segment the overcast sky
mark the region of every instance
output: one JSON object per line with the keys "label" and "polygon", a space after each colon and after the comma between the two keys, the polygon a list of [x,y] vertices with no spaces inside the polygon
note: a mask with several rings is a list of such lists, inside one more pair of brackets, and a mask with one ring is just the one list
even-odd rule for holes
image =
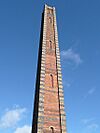
{"label": "overcast sky", "polygon": [[62,70],[64,91],[65,101],[65,107],[67,118],[67,127],[68,133],[100,133],[100,69],[100,0],[36,0],[0,0],[0,133],[30,133],[30,128],[32,121],[33,102],[34,96],[35,84],[36,72],[38,49],[39,43],[40,31],[41,17],[44,5],[46,3],[49,5],[56,6],[58,31],[61,59]]}

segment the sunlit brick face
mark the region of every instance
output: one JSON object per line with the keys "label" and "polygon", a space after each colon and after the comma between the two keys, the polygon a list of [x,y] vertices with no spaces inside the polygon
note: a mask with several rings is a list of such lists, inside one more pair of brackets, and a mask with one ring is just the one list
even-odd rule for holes
{"label": "sunlit brick face", "polygon": [[66,124],[64,108],[64,100],[62,84],[61,72],[60,63],[60,59],[58,43],[57,29],[56,22],[56,17],[55,8],[51,7],[50,7],[46,5],[43,14],[42,29],[43,31],[41,32],[43,36],[41,36],[40,41],[39,57],[38,62],[38,68],[37,75],[36,90],[35,95],[33,123],[32,128],[32,133],[67,133],[66,130]]}
{"label": "sunlit brick face", "polygon": [[49,133],[49,132],[52,133],[55,131],[53,130],[55,129],[51,128],[48,127],[53,126],[56,130],[57,133],[60,133],[61,132],[60,127],[60,123],[59,106],[58,89],[57,76],[56,55],[55,50],[56,52],[56,49],[54,37],[55,32],[54,31],[54,21],[53,10],[49,9],[46,11],[48,12],[47,17],[46,26],[47,24],[46,35],[46,63],[45,61],[46,66],[45,81],[45,86],[44,103],[44,132]]}

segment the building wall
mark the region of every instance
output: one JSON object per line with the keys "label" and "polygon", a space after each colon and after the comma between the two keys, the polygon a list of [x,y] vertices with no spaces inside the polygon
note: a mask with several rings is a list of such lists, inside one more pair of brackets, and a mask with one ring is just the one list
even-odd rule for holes
{"label": "building wall", "polygon": [[39,54],[38,63],[37,76],[36,89],[34,107],[33,120],[32,133],[66,133],[66,120],[64,108],[64,100],[62,82],[61,68],[60,61],[60,56],[58,42],[58,38],[56,20],[56,16],[55,9],[54,7],[50,7],[46,5],[45,6],[42,18],[42,23],[40,43]]}

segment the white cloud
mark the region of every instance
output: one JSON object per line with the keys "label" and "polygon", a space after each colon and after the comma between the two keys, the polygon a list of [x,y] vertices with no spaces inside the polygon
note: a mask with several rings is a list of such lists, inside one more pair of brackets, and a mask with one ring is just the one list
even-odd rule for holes
{"label": "white cloud", "polygon": [[67,82],[66,81],[66,86],[69,87],[71,86],[71,84]]}
{"label": "white cloud", "polygon": [[93,124],[88,125],[88,128],[92,130],[94,130],[98,128],[99,126],[99,125],[95,123],[91,123]]}
{"label": "white cloud", "polygon": [[17,123],[18,122],[22,119],[23,113],[27,112],[26,111],[26,108],[21,108],[18,107],[14,108],[9,110],[9,108],[5,113],[0,119],[0,128],[7,128],[15,126]]}
{"label": "white cloud", "polygon": [[71,83],[67,81],[63,81],[63,85],[68,88],[71,86]]}
{"label": "white cloud", "polygon": [[99,129],[99,125],[96,123],[94,118],[89,118],[91,119],[86,118],[88,119],[82,119],[82,123],[85,127],[87,131],[88,130],[92,132],[96,130],[98,127]]}
{"label": "white cloud", "polygon": [[94,120],[95,119],[91,118],[89,119],[82,119],[82,123],[86,125],[87,124]]}
{"label": "white cloud", "polygon": [[13,133],[31,133],[31,127],[27,125],[22,126],[24,127],[17,128],[15,132]]}
{"label": "white cloud", "polygon": [[92,87],[94,88],[89,89],[87,93],[84,97],[84,98],[88,98],[87,97],[94,94],[96,90],[96,87]]}
{"label": "white cloud", "polygon": [[72,62],[76,64],[77,65],[78,65],[83,62],[82,61],[82,60],[79,54],[73,51],[74,50],[70,48],[70,49],[62,51],[61,54],[62,57],[70,62]]}
{"label": "white cloud", "polygon": [[88,93],[90,95],[91,95],[95,92],[96,88],[93,88],[89,90]]}

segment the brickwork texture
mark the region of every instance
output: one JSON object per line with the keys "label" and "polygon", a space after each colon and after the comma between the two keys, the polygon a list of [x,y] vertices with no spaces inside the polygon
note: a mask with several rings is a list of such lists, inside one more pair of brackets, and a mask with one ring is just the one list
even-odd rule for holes
{"label": "brickwork texture", "polygon": [[52,7],[45,5],[44,10],[42,15],[41,28],[40,43],[38,60],[37,77],[36,82],[36,86],[34,104],[33,118],[32,129],[32,133],[67,133],[66,126],[66,118],[64,108],[64,99],[62,82],[62,78],[60,61],[60,57],[58,41],[57,25],[56,20],[56,12],[54,7]]}

